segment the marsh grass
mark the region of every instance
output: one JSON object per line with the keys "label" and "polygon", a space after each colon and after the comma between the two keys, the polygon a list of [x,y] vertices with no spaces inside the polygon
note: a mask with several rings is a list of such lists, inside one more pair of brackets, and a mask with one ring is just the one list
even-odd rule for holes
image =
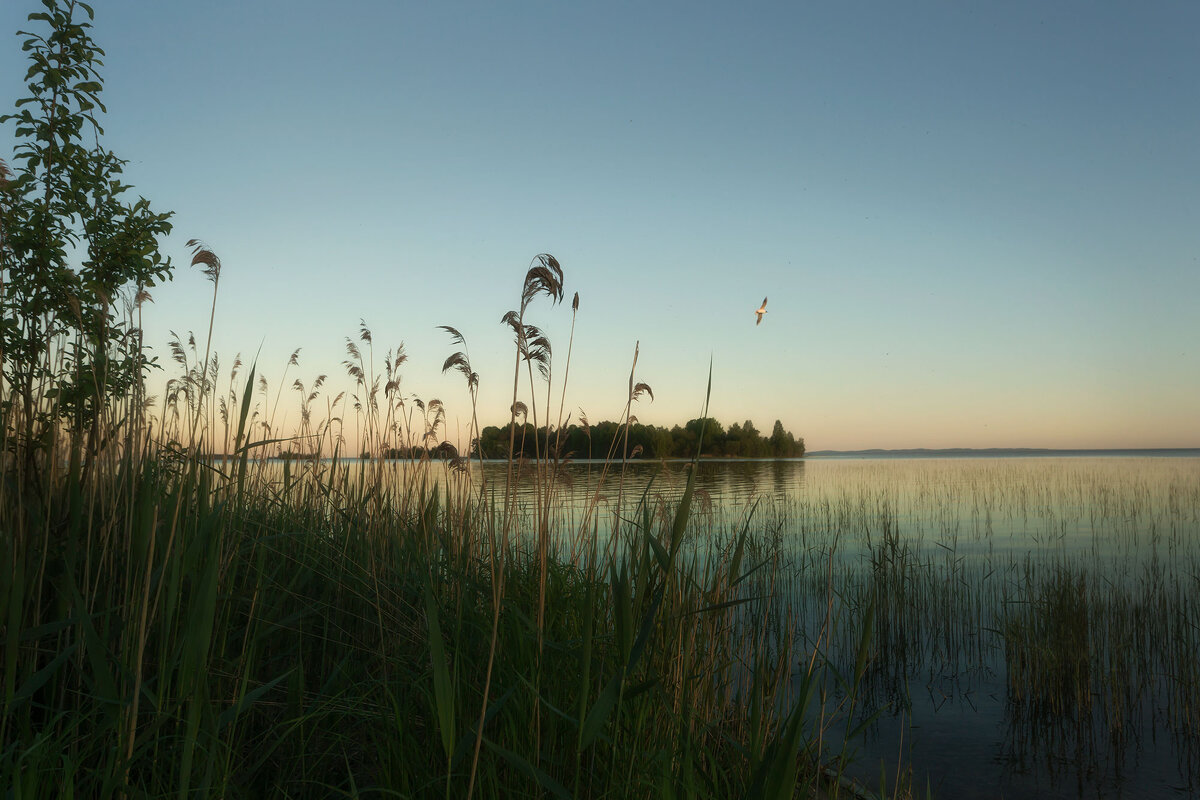
{"label": "marsh grass", "polygon": [[[784,586],[801,631],[818,630],[825,616],[854,618],[870,601],[874,606],[871,659],[859,685],[856,716],[877,730],[895,716],[934,713],[946,703],[970,708],[998,697],[1007,735],[1004,755],[1017,771],[1047,768],[1054,778],[1108,792],[1152,750],[1177,756],[1180,774],[1170,784],[1200,789],[1197,662],[1200,625],[1200,478],[1193,459],[1122,459],[934,460],[808,464],[803,492],[763,505],[762,518],[786,520]],[[836,669],[846,671],[855,660],[860,631],[833,625],[822,651]],[[829,565],[833,593],[822,579],[821,564]]]}
{"label": "marsh grass", "polygon": [[1029,599],[1013,604],[1005,618],[1004,637],[1010,698],[1017,707],[1036,716],[1060,717],[1075,711],[1090,712],[1092,703],[1091,680],[1091,637],[1088,609],[1087,581],[1085,574],[1060,565],[1041,583],[1027,588],[1026,595]]}
{"label": "marsh grass", "polygon": [[[779,555],[773,592],[785,598],[802,652],[818,651],[829,665],[810,730],[824,729],[819,711],[841,712],[826,728],[834,742],[849,736],[855,776],[880,785],[864,755],[884,753],[890,787],[907,769],[905,745],[960,714],[1004,721],[995,753],[1016,774],[1035,772],[1070,797],[1077,781],[1083,792],[1113,793],[1144,779],[1199,789],[1195,638],[1200,624],[1200,475],[1195,458],[1122,458],[1027,459],[810,460],[787,471],[791,484],[784,487],[769,464],[743,474],[737,465],[709,465],[708,478],[697,482],[712,497],[708,511],[693,503],[688,545],[716,541],[749,513],[755,540]],[[851,701],[836,678],[853,675],[867,609],[873,609],[869,660]],[[681,491],[682,477],[670,469],[657,475],[653,508],[669,508]],[[961,734],[978,747],[983,735],[964,726]],[[575,504],[595,492],[582,487],[572,493]],[[741,498],[758,497],[752,514]],[[921,769],[922,752],[911,765]]]}
{"label": "marsh grass", "polygon": [[[350,390],[328,398],[323,375],[307,384],[295,379],[301,422],[292,433],[277,429],[282,383],[300,356],[294,352],[274,393],[256,365],[235,360],[226,374],[206,342],[172,335],[177,372],[160,407],[135,392],[106,406],[93,431],[60,428],[48,444],[22,441],[19,405],[6,405],[0,491],[3,714],[0,718],[0,781],[12,797],[380,796],[395,797],[787,797],[811,795],[823,780],[820,765],[840,751],[811,725],[827,665],[816,649],[796,649],[801,624],[781,600],[784,563],[776,541],[759,533],[750,512],[703,545],[691,532],[706,513],[689,476],[681,498],[657,503],[648,487],[624,483],[625,452],[608,454],[600,479],[618,499],[599,520],[599,488],[582,524],[564,534],[555,525],[563,454],[541,452],[532,465],[510,457],[503,485],[488,485],[443,439],[445,406],[400,391],[403,346],[388,351],[382,371],[375,370],[372,331],[364,324],[346,347]],[[520,311],[506,316],[518,352],[511,420],[523,411],[547,427],[553,386],[549,341],[525,317],[536,296],[562,297],[562,269],[548,256],[537,257],[522,288]],[[444,365],[464,374],[477,437],[476,376],[461,332],[446,327],[459,350]],[[220,260],[195,242],[194,259],[218,288]],[[348,463],[344,435],[352,426],[371,459]],[[538,488],[530,517],[515,490],[524,472]],[[868,635],[859,662],[842,686],[850,692],[866,668]],[[623,424],[646,387],[632,375]],[[53,413],[52,391],[40,400]]]}

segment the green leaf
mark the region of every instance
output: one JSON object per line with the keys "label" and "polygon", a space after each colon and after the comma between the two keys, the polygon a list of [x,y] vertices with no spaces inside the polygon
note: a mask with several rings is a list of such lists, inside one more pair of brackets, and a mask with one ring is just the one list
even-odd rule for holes
{"label": "green leaf", "polygon": [[623,674],[617,673],[608,683],[597,698],[583,723],[579,746],[580,751],[587,749],[595,741],[617,705],[623,681]]}
{"label": "green leaf", "polygon": [[854,682],[856,686],[862,679],[870,652],[870,647],[873,636],[875,611],[875,601],[873,596],[869,602],[865,616],[861,624],[862,628],[857,650],[854,674]]}
{"label": "green leaf", "polygon": [[522,756],[504,748],[485,737],[484,741],[490,749],[498,754],[515,767],[526,775],[544,790],[563,800],[571,800],[571,794],[560,784],[542,770],[532,764]]}
{"label": "green leaf", "polygon": [[69,569],[64,580],[69,597],[79,620],[88,662],[91,667],[91,676],[96,693],[103,702],[120,703],[117,687],[117,681],[110,668],[111,664],[115,661],[101,640],[92,622],[92,617]]}
{"label": "green leaf", "polygon": [[425,587],[425,602],[428,625],[434,688],[435,707],[444,752],[448,759],[453,753],[455,737],[454,693],[452,679],[438,618],[438,612],[431,585]]}
{"label": "green leaf", "polygon": [[14,710],[30,699],[36,692],[44,686],[74,653],[78,646],[78,641],[61,650],[52,661],[24,682],[13,695],[11,702],[6,707],[6,712]]}
{"label": "green leaf", "polygon": [[270,681],[245,694],[236,704],[225,710],[219,715],[217,725],[218,729],[223,729],[233,722],[239,714],[249,708],[261,697],[277,685],[292,672],[294,668],[286,671]]}

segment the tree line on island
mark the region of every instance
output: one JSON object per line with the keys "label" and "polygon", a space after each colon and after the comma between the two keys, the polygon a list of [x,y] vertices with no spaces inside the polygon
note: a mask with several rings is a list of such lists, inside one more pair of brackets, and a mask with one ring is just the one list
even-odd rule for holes
{"label": "tree line on island", "polygon": [[[689,420],[685,425],[668,428],[636,423],[628,426],[628,439],[625,424],[611,421],[567,425],[561,432],[553,428],[537,427],[528,422],[515,424],[515,430],[509,425],[484,427],[469,456],[490,459],[507,459],[511,440],[514,455],[528,457],[555,455],[555,450],[563,458],[577,459],[619,457],[625,452],[629,457],[642,459],[687,458],[695,457],[703,428],[702,457],[752,458],[786,458],[801,457],[806,453],[804,440],[785,430],[781,421],[776,420],[769,436],[762,435],[751,420],[733,424],[727,429],[716,419],[709,417]],[[420,446],[392,449],[382,454],[386,458],[454,457],[458,455],[447,442],[427,450]]]}

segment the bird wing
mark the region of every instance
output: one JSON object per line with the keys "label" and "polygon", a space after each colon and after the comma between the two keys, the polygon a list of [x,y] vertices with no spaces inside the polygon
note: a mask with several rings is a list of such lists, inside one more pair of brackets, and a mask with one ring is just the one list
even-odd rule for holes
{"label": "bird wing", "polygon": [[764,308],[767,304],[767,297],[764,297],[764,299],[760,308],[766,309]]}

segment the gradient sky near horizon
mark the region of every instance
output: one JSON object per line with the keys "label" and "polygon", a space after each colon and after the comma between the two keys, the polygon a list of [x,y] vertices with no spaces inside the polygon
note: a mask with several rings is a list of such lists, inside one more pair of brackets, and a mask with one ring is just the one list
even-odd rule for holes
{"label": "gradient sky near horizon", "polygon": [[[637,377],[655,391],[634,408],[641,422],[670,426],[700,415],[712,357],[711,414],[726,424],[750,418],[766,433],[776,418],[814,449],[937,447],[1200,447],[1200,5],[1193,2],[832,3],[454,2],[211,0],[201,3],[96,0],[95,40],[105,49],[105,144],[129,162],[125,177],[160,210],[175,210],[175,233],[162,244],[178,270],[146,309],[147,338],[173,375],[167,331],[207,333],[212,286],[189,264],[188,238],[203,239],[224,261],[212,344],[224,363],[257,357],[275,393],[290,352],[303,348],[285,383],[327,372],[333,392],[354,387],[341,364],[362,318],[373,332],[377,367],[389,347],[405,343],[404,391],[446,402],[453,440],[471,418],[462,376],[441,376],[442,361],[455,349],[438,324],[461,329],[480,377],[482,423],[506,422],[512,387],[512,340],[499,318],[518,305],[523,275],[536,253],[551,252],[564,266],[567,303],[534,302],[527,319],[550,333],[561,375],[571,326],[570,296],[580,294],[565,408],[594,420],[619,418],[637,342]],[[35,0],[0,2],[0,108],[23,96],[26,64],[17,35]],[[0,132],[0,158],[12,157],[12,124]],[[296,419],[296,393],[285,390],[282,407]],[[753,313],[765,294],[769,313],[756,328]]]}

